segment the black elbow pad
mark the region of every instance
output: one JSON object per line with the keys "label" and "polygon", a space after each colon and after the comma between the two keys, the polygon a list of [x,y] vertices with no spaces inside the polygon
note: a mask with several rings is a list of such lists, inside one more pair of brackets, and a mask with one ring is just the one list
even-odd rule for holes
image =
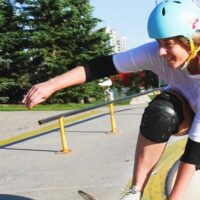
{"label": "black elbow pad", "polygon": [[107,56],[103,56],[97,57],[88,61],[88,63],[84,66],[86,74],[86,80],[87,82],[90,81],[97,79],[108,77],[112,75],[116,75],[117,73],[117,71],[113,62],[113,56],[111,55]]}

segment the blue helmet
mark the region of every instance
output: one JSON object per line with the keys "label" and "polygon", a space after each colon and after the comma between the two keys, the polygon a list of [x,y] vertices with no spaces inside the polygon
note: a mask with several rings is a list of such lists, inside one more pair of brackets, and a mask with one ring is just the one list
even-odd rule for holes
{"label": "blue helmet", "polygon": [[167,38],[178,36],[183,36],[189,38],[196,32],[194,31],[200,30],[200,9],[197,5],[195,1],[196,0],[165,0],[163,1],[157,5],[151,13],[148,20],[148,33],[150,38],[158,39],[162,39]]}

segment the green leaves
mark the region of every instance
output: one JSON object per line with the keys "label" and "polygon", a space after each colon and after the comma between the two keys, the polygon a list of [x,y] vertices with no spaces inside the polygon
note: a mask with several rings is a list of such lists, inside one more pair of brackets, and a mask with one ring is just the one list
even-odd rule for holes
{"label": "green leaves", "polygon": [[[44,81],[69,70],[74,67],[79,63],[84,63],[95,56],[111,54],[111,48],[105,44],[109,38],[103,29],[94,31],[97,25],[100,20],[92,16],[92,8],[88,0],[14,0],[0,0],[0,79],[6,76],[5,83],[8,83],[9,87],[0,87],[0,97],[4,95],[4,101],[7,101],[8,103],[19,102],[23,95],[27,90],[30,85]],[[50,99],[51,102],[70,102],[77,101],[78,96],[80,97],[84,94],[85,101],[91,97],[100,96],[97,94],[101,89],[96,82],[92,83],[65,91],[58,92],[55,96]]]}

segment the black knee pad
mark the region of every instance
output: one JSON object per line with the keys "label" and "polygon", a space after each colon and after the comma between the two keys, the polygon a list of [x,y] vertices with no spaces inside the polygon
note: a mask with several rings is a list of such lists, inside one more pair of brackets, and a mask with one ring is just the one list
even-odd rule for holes
{"label": "black knee pad", "polygon": [[140,131],[141,134],[148,139],[154,142],[162,143],[163,142],[167,142],[170,136],[178,131],[180,125],[184,119],[181,101],[174,95],[168,92],[163,92],[154,99],[148,106],[145,110],[141,120]]}
{"label": "black knee pad", "polygon": [[180,160],[187,163],[192,164],[196,166],[196,170],[199,170],[200,168],[200,143],[198,142],[193,141],[190,139],[188,139],[185,149],[185,150]]}

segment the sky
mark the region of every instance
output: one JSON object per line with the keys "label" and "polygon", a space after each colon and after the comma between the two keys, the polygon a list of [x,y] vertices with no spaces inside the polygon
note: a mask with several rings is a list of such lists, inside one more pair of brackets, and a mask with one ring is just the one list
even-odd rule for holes
{"label": "sky", "polygon": [[147,31],[147,23],[148,17],[150,13],[156,4],[156,0],[117,0],[119,1],[113,0],[90,0],[91,5],[94,7],[93,16],[98,18],[103,21],[98,26],[98,28],[108,26],[115,30],[119,36],[123,36],[127,37],[127,45],[128,49],[135,47],[151,40],[148,36]]}

